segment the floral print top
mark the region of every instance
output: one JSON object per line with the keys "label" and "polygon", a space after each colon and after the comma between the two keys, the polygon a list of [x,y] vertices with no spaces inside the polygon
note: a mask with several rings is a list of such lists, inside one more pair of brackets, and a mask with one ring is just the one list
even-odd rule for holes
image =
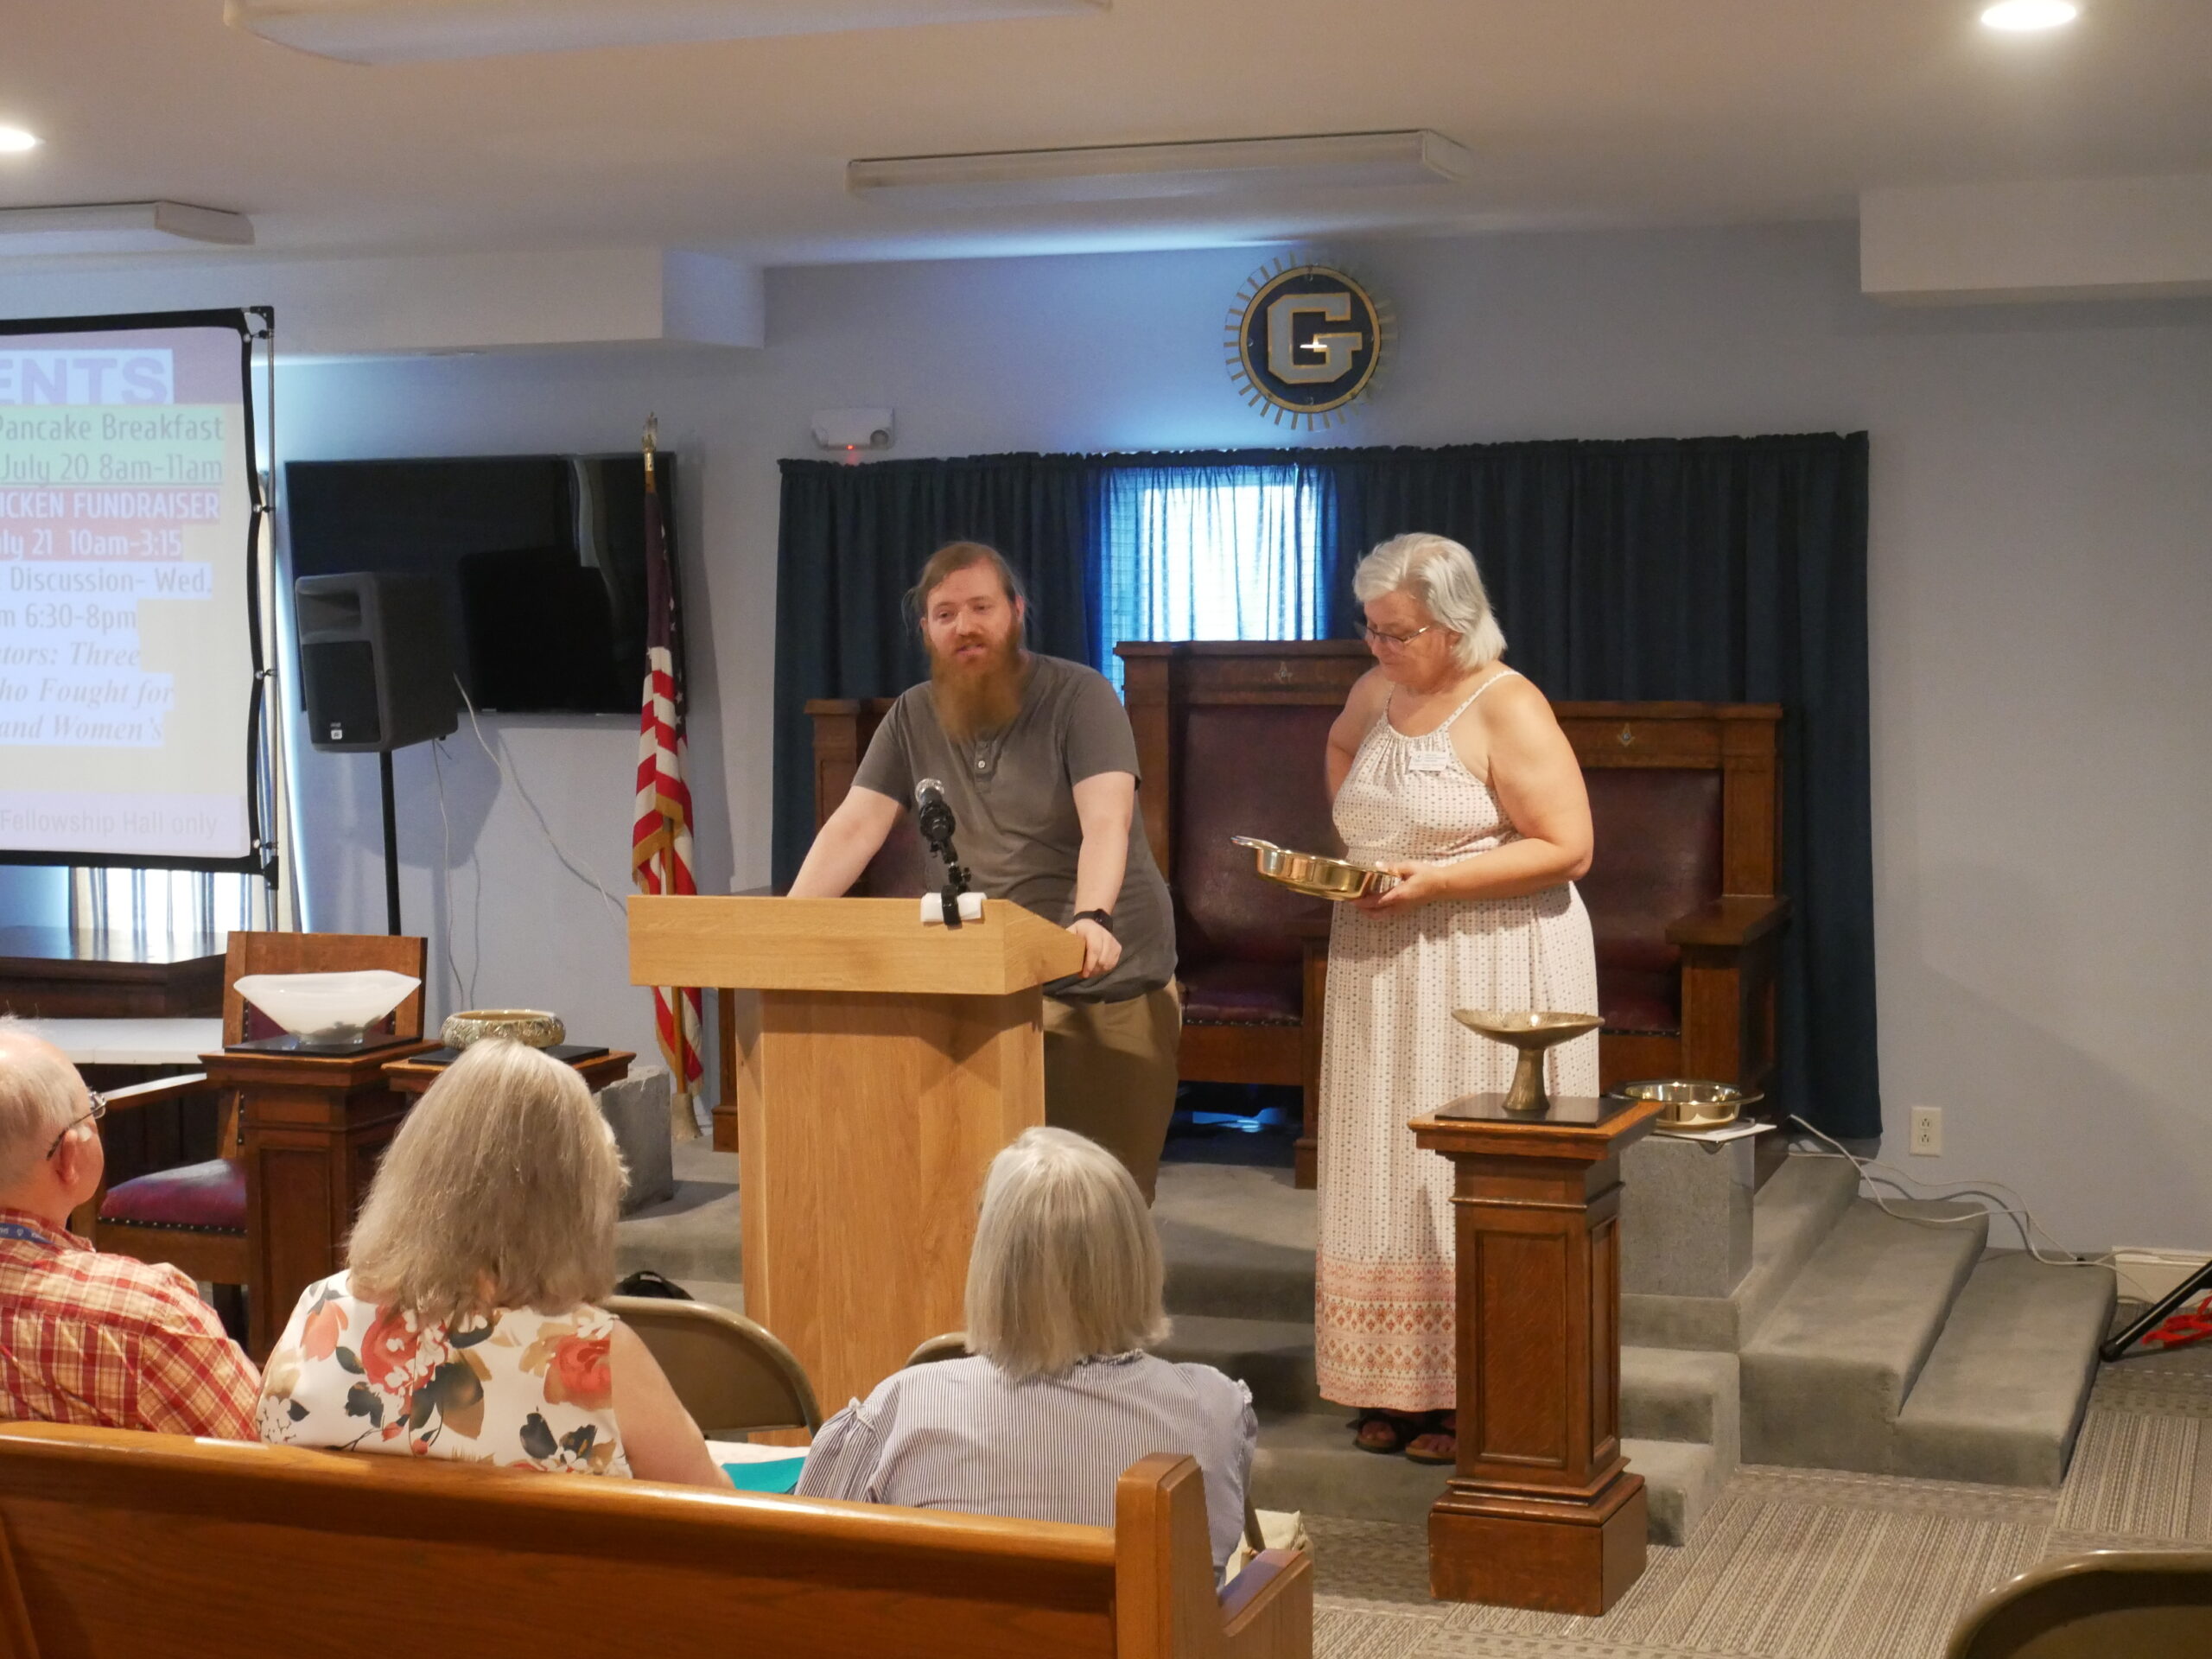
{"label": "floral print top", "polygon": [[358,1299],[343,1272],[307,1287],[265,1367],[257,1421],[261,1439],[273,1443],[423,1456],[540,1471],[629,1476],[613,1407],[610,1361],[613,1316],[588,1305],[556,1316],[528,1309],[502,1310],[452,1325],[419,1321],[414,1314]]}

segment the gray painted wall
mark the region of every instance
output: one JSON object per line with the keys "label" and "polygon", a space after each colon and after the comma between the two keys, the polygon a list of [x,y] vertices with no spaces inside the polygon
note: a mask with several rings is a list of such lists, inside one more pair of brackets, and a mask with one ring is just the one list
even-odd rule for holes
{"label": "gray painted wall", "polygon": [[[1402,351],[1374,403],[1343,441],[1402,442],[1870,429],[1873,442],[1872,710],[1883,1071],[1895,1160],[1919,1177],[2009,1182],[2067,1246],[2212,1246],[2212,1041],[2195,1002],[2212,933],[2206,878],[2212,547],[2212,306],[2190,302],[1893,312],[1859,296],[1853,227],[1394,240],[1343,251],[1398,307]],[[651,409],[687,467],[679,519],[692,605],[700,875],[709,891],[766,879],[777,456],[809,454],[812,409],[892,404],[901,457],[1013,449],[1166,448],[1287,441],[1242,406],[1217,361],[1218,324],[1262,251],[1186,253],[787,270],[772,274],[769,346],[760,353],[583,352],[296,365],[279,377],[283,451],[294,458],[624,447]],[[444,764],[460,962],[479,1001],[556,1007],[580,1037],[651,1049],[645,1002],[626,986],[620,921],[547,850],[528,806],[499,781],[464,725]],[[625,721],[486,721],[557,834],[617,896],[625,892],[635,734]],[[327,929],[378,925],[382,892],[372,761],[309,755],[302,762],[311,922]],[[409,920],[444,934],[440,819],[428,749],[398,757]],[[1905,1158],[1904,1114],[1916,1103],[1946,1109],[1947,1157]]]}

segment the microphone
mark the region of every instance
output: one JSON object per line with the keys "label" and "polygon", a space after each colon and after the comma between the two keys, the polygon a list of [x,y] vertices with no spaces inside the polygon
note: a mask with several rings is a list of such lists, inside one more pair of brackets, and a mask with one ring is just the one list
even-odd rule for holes
{"label": "microphone", "polygon": [[958,905],[959,896],[969,889],[971,877],[959,863],[951,842],[956,826],[954,814],[945,798],[944,783],[936,778],[925,778],[917,784],[914,793],[918,830],[945,868],[945,885],[939,897],[943,921],[949,929],[956,929],[963,925]]}
{"label": "microphone", "polygon": [[945,798],[944,783],[934,778],[925,778],[915,785],[914,798],[917,812],[917,827],[925,841],[935,846],[949,841],[956,828],[954,815]]}

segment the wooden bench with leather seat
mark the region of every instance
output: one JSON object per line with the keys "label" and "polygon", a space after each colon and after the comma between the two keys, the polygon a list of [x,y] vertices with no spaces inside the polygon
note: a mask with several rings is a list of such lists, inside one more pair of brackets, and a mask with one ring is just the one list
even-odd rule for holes
{"label": "wooden bench with leather seat", "polygon": [[600,1659],[626,1653],[907,1656],[925,1659],[1311,1659],[1311,1563],[1302,1553],[1268,1551],[1217,1596],[1201,1477],[1193,1459],[1161,1453],[1141,1459],[1119,1478],[1111,1529],[827,1501],[720,1493],[639,1482],[458,1466],[447,1463],[36,1424],[0,1424],[0,1659],[54,1659],[157,1652],[174,1659],[221,1659],[262,1646],[307,1659],[379,1651],[466,1656],[470,1659]]}
{"label": "wooden bench with leather seat", "polygon": [[[91,1236],[98,1249],[152,1262],[171,1262],[197,1281],[224,1287],[244,1287],[251,1278],[248,1194],[238,1101],[223,1102],[219,1157],[143,1174],[102,1190],[91,1203]],[[426,940],[415,937],[234,931],[228,938],[223,986],[223,1041],[228,1045],[278,1035],[282,1029],[236,991],[236,981],[248,975],[388,969],[421,979],[426,959]],[[111,1112],[176,1096],[190,1080],[174,1078],[162,1085],[110,1094]],[[395,1035],[419,1038],[423,1021],[423,995],[419,986],[385,1022]]]}

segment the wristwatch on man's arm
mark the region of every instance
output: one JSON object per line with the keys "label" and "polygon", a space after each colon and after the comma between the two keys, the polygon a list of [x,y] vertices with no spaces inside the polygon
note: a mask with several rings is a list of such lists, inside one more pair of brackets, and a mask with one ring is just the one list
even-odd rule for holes
{"label": "wristwatch on man's arm", "polygon": [[1103,909],[1092,909],[1078,912],[1071,918],[1071,926],[1076,922],[1089,920],[1097,925],[1111,936],[1115,931],[1111,912]]}

